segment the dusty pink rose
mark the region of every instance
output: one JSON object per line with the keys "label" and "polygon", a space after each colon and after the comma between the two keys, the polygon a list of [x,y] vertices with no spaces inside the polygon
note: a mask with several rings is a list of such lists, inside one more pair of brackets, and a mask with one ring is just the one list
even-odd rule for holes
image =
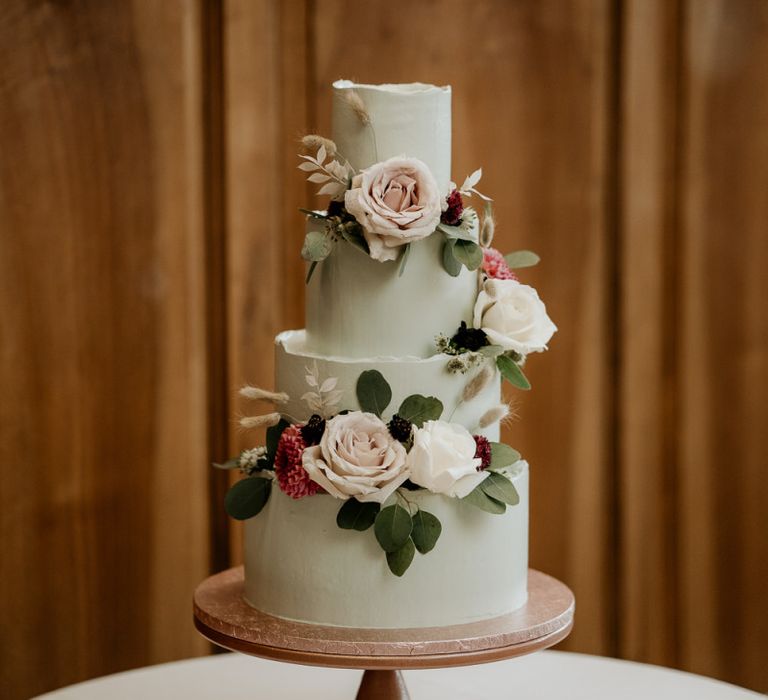
{"label": "dusty pink rose", "polygon": [[518,279],[514,272],[510,269],[504,257],[501,252],[494,248],[485,248],[483,251],[483,263],[482,268],[488,277],[496,279],[509,279],[516,280]]}
{"label": "dusty pink rose", "polygon": [[374,414],[357,411],[338,415],[328,421],[319,445],[306,448],[302,455],[304,469],[328,494],[340,499],[356,498],[360,502],[370,501],[382,503],[407,479],[406,452],[402,444],[392,437],[383,421]]}
{"label": "dusty pink rose", "polygon": [[345,206],[362,227],[372,258],[382,261],[397,259],[399,253],[399,247],[411,242],[425,238],[435,231],[441,217],[441,199],[435,179],[425,164],[415,158],[395,157],[383,162],[372,165],[353,178],[351,189],[345,193]]}

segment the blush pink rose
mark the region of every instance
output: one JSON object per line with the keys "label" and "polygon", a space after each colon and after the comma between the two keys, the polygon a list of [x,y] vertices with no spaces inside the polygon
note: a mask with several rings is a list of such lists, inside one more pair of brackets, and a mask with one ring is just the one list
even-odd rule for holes
{"label": "blush pink rose", "polygon": [[369,247],[371,257],[379,261],[394,260],[399,256],[398,248],[408,243],[422,239],[433,233],[440,221],[441,211],[441,199],[435,179],[425,164],[415,158],[395,157],[383,162],[372,165],[353,178],[351,189],[345,193],[345,206],[360,224]]}

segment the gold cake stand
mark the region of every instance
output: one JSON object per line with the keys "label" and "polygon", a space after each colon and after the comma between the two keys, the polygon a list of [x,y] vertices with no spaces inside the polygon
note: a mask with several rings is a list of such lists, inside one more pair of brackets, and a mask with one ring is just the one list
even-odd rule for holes
{"label": "gold cake stand", "polygon": [[356,700],[400,700],[409,698],[400,670],[458,666],[491,662],[531,653],[552,646],[566,637],[572,629],[575,603],[571,590],[558,580],[533,569],[529,570],[527,604],[512,613],[484,621],[444,627],[401,629],[361,629],[334,627],[294,622],[272,616],[252,608],[243,600],[244,568],[235,567],[208,578],[199,585],[194,594],[194,620],[197,630],[210,641],[229,650],[284,662],[342,668],[365,669]]}

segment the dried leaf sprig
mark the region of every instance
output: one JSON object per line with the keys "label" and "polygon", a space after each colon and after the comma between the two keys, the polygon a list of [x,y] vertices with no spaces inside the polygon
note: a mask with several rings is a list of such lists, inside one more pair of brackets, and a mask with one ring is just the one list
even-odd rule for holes
{"label": "dried leaf sprig", "polygon": [[310,410],[324,418],[328,418],[338,411],[338,406],[343,396],[343,391],[336,389],[338,379],[334,377],[329,377],[323,380],[320,375],[316,360],[312,366],[305,367],[306,374],[305,379],[308,385],[313,391],[306,392],[300,399],[306,402]]}
{"label": "dried leaf sprig", "polygon": [[492,201],[492,199],[478,191],[475,186],[478,184],[482,176],[482,168],[480,168],[475,171],[465,178],[465,180],[461,186],[457,188],[462,196],[470,197],[475,194],[485,201]]}
{"label": "dried leaf sprig", "polygon": [[345,193],[355,172],[351,165],[347,162],[341,163],[335,159],[328,160],[328,150],[325,144],[320,144],[315,157],[307,155],[299,155],[305,162],[299,164],[298,168],[306,172],[313,173],[308,176],[308,181],[323,185],[316,194],[321,195],[330,195],[333,200],[342,200]]}

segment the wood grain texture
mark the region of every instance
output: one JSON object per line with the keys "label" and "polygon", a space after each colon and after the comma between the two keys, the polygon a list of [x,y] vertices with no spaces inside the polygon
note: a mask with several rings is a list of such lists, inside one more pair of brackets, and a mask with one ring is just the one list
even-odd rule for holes
{"label": "wood grain texture", "polygon": [[768,537],[768,479],[764,478],[768,457],[768,403],[765,391],[768,379],[768,197],[768,6],[765,2],[703,0],[685,3],[684,77],[686,82],[684,127],[685,153],[681,177],[681,267],[679,282],[682,327],[678,358],[681,386],[679,503],[680,607],[680,662],[684,667],[768,692]]}
{"label": "wood grain texture", "polygon": [[23,697],[104,673],[201,652],[205,648],[189,624],[189,594],[207,569],[205,378],[200,150],[198,15],[194,5],[13,2],[4,2],[0,11],[0,364],[0,462],[0,541],[3,553],[0,569],[0,685],[6,698]]}
{"label": "wood grain texture", "polygon": [[619,575],[619,654],[626,658],[671,665],[677,662],[677,523],[679,507],[677,496],[677,416],[678,406],[676,350],[679,333],[679,293],[676,286],[679,273],[677,188],[682,145],[679,136],[681,82],[680,71],[681,11],[675,2],[638,0],[625,3],[622,18],[620,132],[620,254],[615,262],[620,271],[621,317],[619,336],[621,363],[618,479]]}
{"label": "wood grain texture", "polygon": [[[609,2],[397,2],[378,7],[363,3],[336,1],[319,4],[312,18],[315,52],[310,62],[320,131],[330,132],[330,82],[339,76],[365,82],[428,82],[453,85],[453,174],[457,182],[482,164],[484,171],[481,190],[496,198],[499,229],[497,244],[501,249],[532,248],[542,255],[545,264],[523,276],[540,290],[559,330],[546,357],[534,357],[526,368],[535,389],[530,395],[514,394],[520,416],[505,436],[521,449],[532,465],[531,564],[556,576],[572,587],[579,602],[579,620],[566,646],[596,653],[612,653],[613,604],[610,583],[612,560],[610,439],[612,370],[610,356],[609,234],[607,217],[609,92],[612,78],[609,60],[612,20]],[[364,30],[365,42],[349,40]]]}

